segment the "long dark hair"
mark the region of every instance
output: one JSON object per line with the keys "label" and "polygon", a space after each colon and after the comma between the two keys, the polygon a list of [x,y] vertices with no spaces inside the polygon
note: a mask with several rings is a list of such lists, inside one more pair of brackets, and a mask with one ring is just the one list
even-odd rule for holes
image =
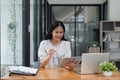
{"label": "long dark hair", "polygon": [[[56,21],[54,22],[53,23],[49,29],[47,34],[45,38],[46,40],[50,39],[51,41],[52,37],[52,34],[53,30],[60,26],[60,28],[61,26],[65,34],[65,28],[64,24],[60,21]],[[61,40],[67,40],[64,38],[64,34]]]}

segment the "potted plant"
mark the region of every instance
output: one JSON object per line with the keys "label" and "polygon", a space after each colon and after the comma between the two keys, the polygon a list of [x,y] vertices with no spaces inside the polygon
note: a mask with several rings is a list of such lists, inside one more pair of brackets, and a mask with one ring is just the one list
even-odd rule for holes
{"label": "potted plant", "polygon": [[108,76],[112,76],[112,72],[115,71],[119,70],[118,69],[115,64],[116,63],[112,62],[104,61],[104,62],[100,64],[100,69],[103,73],[103,75]]}
{"label": "potted plant", "polygon": [[97,41],[93,41],[92,40],[91,45],[95,47],[98,46],[98,42]]}

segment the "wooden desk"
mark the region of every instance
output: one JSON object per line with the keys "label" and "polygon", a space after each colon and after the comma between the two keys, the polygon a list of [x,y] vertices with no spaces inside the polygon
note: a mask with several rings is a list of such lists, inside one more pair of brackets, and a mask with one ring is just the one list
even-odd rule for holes
{"label": "wooden desk", "polygon": [[14,79],[23,79],[21,80],[29,79],[27,80],[32,79],[36,80],[39,79],[48,79],[46,80],[51,79],[58,80],[56,79],[67,80],[120,80],[120,72],[118,72],[112,73],[114,74],[110,77],[105,77],[101,74],[95,74],[81,75],[76,73],[72,71],[67,70],[63,68],[57,68],[49,69],[51,68],[47,69],[44,68],[44,69],[39,70],[37,74],[35,75],[37,76],[27,76],[23,75],[11,74],[11,76],[6,76],[2,78],[2,80],[7,79],[13,80]]}

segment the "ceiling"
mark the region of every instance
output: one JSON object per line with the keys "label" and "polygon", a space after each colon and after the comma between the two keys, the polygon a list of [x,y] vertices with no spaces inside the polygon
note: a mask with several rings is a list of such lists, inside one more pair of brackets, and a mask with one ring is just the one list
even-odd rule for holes
{"label": "ceiling", "polygon": [[48,0],[49,4],[102,4],[107,0]]}

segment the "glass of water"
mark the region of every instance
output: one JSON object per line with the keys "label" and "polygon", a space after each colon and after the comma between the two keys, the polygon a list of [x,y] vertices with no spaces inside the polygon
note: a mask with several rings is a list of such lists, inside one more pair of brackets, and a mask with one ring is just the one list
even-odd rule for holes
{"label": "glass of water", "polygon": [[53,57],[53,65],[57,67],[58,65],[59,67],[59,57]]}
{"label": "glass of water", "polygon": [[58,51],[56,51],[53,57],[53,65],[56,67],[58,67],[60,63],[60,58],[57,52]]}

